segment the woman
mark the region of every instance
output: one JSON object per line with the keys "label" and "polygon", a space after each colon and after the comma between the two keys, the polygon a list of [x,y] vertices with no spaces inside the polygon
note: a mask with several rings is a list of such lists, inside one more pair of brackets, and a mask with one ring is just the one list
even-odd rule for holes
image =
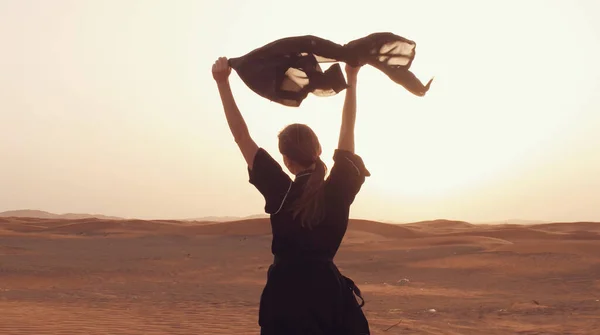
{"label": "woman", "polygon": [[327,334],[370,334],[368,323],[354,294],[362,298],[358,289],[350,279],[340,274],[333,261],[347,228],[350,205],[369,174],[360,157],[354,154],[354,131],[356,111],[356,88],[358,68],[345,66],[349,85],[346,91],[338,148],[334,154],[334,165],[325,181],[326,167],[320,158],[321,146],[315,133],[306,125],[292,123],[279,133],[279,149],[286,167],[295,176],[292,180],[271,156],[254,142],[235,102],[228,80],[231,71],[226,58],[220,57],[213,66],[212,72],[219,91],[227,121],[234,138],[247,163],[250,183],[254,185],[265,199],[265,210],[270,216],[272,231],[272,251],[275,260],[269,269],[266,283],[260,300],[259,323],[262,335]]}

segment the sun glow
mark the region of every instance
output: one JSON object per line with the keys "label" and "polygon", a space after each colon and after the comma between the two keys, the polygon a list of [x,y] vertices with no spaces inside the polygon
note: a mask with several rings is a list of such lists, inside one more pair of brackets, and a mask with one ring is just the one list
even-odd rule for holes
{"label": "sun glow", "polygon": [[[249,183],[245,163],[230,134],[209,67],[218,56],[237,57],[278,38],[311,34],[342,44],[374,32],[392,32],[417,42],[416,57],[410,69],[424,82],[435,76],[430,91],[422,98],[412,95],[374,68],[364,67],[359,75],[356,150],[372,173],[351,209],[356,217],[396,220],[453,217],[463,220],[512,217],[563,220],[598,220],[600,149],[599,137],[600,27],[593,13],[600,11],[598,1],[517,1],[487,2],[471,0],[421,2],[389,0],[378,6],[349,6],[343,1],[304,0],[302,8],[310,8],[310,23],[290,24],[297,6],[284,1],[137,1],[115,2],[97,1],[0,1],[0,39],[5,47],[0,58],[0,190],[0,210],[35,208],[56,212],[90,212],[141,218],[186,218],[207,215],[251,215],[261,211],[264,200]],[[234,94],[254,139],[280,162],[276,133],[288,124],[297,122],[309,124],[321,139],[325,163],[331,168],[338,135],[344,94],[322,98],[309,95],[300,108],[286,108],[252,93],[234,73],[231,78]]]}

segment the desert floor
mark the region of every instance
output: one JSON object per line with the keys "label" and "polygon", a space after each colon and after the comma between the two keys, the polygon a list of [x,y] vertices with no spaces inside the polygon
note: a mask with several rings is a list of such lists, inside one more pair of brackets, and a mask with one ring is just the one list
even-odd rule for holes
{"label": "desert floor", "polygon": [[[47,219],[0,218],[0,334],[258,334],[257,317],[259,298],[271,259],[268,220],[261,219],[211,224],[170,221],[117,221],[90,219],[66,221]],[[366,298],[365,310],[374,334],[600,334],[600,223],[549,224],[529,226],[507,225],[472,225],[460,222],[436,221],[405,225],[395,225],[353,220],[336,260],[342,272],[356,281]]]}

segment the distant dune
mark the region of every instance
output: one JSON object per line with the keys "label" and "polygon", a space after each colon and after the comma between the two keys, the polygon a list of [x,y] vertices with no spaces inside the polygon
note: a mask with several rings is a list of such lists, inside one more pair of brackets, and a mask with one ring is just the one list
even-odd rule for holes
{"label": "distant dune", "polygon": [[10,211],[0,212],[0,217],[15,217],[32,218],[55,219],[65,219],[69,220],[76,219],[95,218],[109,220],[122,220],[123,218],[98,214],[84,214],[76,213],[56,214],[44,211],[38,210],[14,210]]}
{"label": "distant dune", "polygon": [[600,232],[600,223],[596,222],[581,222],[567,223],[561,222],[563,223],[551,223],[539,224],[532,227],[542,230],[558,232],[568,232],[587,231],[591,231]]}
{"label": "distant dune", "polygon": [[[72,213],[58,214],[40,210],[33,210],[27,209],[25,210],[15,210],[0,212],[0,217],[11,217],[30,218],[53,219],[80,219],[93,218],[109,220],[126,220],[126,218],[113,216],[108,216],[100,214]],[[268,215],[264,214],[257,214],[243,217],[233,216],[210,216],[185,219],[178,221],[203,222],[223,222],[238,221],[247,219],[264,218],[268,218]]]}
{"label": "distant dune", "polygon": [[[37,232],[60,234],[93,235],[101,233],[163,233],[167,234],[178,233],[189,235],[218,235],[241,236],[250,236],[271,235],[269,219],[261,218],[222,222],[194,222],[171,220],[107,220],[94,218],[78,219],[58,219],[54,218],[48,219],[16,217],[0,218],[0,229],[10,230],[16,233]],[[422,237],[427,234],[404,226],[365,220],[350,220],[348,231],[362,232],[397,239]]]}
{"label": "distant dune", "polygon": [[224,222],[237,221],[249,219],[267,218],[270,217],[266,214],[255,214],[257,215],[252,215],[243,217],[231,216],[209,216],[196,218],[186,219],[182,221],[185,221],[210,222]]}
{"label": "distant dune", "polygon": [[416,228],[439,229],[450,229],[471,228],[475,226],[470,223],[462,221],[458,221],[441,219],[436,220],[415,222],[415,223],[404,224],[404,226],[412,227]]}
{"label": "distant dune", "polygon": [[354,230],[377,234],[384,236],[398,239],[422,237],[424,234],[409,228],[405,225],[384,223],[375,221],[363,220],[351,219],[349,222],[348,230]]}
{"label": "distant dune", "polygon": [[248,219],[235,221],[211,223],[195,226],[191,226],[187,228],[187,232],[204,235],[234,235],[232,236],[241,235],[249,236],[258,235],[267,235],[271,234],[269,219],[259,218],[257,219]]}
{"label": "distant dune", "polygon": [[[70,215],[47,215],[51,218],[4,216],[0,218],[0,229],[17,233],[42,233],[68,235],[129,234],[168,234],[238,236],[254,236],[271,235],[271,230],[268,218],[255,218],[231,221],[219,221],[151,220],[106,219],[93,217],[75,218]],[[589,222],[571,223],[557,223],[533,225],[477,225],[462,221],[440,220],[424,221],[406,224],[392,224],[368,220],[353,219],[349,221],[348,231],[354,242],[363,239],[378,240],[387,239],[402,240],[423,238],[437,236],[445,236],[457,242],[456,237],[481,237],[506,241],[514,241],[527,239],[548,240],[568,239],[591,240],[600,239],[600,223]],[[445,244],[439,241],[435,244]]]}
{"label": "distant dune", "polygon": [[[550,225],[547,227],[562,225],[568,225],[571,223],[552,223],[547,221],[535,220],[526,220],[514,219],[490,222],[485,222],[471,223],[463,221],[440,219],[415,222],[399,222],[391,220],[365,220],[369,222],[376,222],[382,224],[404,225],[408,227],[419,229],[427,228],[448,229],[473,227],[475,225],[508,225],[512,226],[533,225],[539,226]],[[7,217],[51,219],[64,219],[68,220],[94,218],[108,220],[131,220],[127,218],[100,214],[74,213],[70,213],[58,214],[40,210],[24,209],[26,210],[15,210],[0,212],[0,217]],[[246,216],[208,216],[175,220],[161,220],[164,221],[172,221],[200,223],[235,222],[254,219],[266,219],[270,217],[265,213]],[[362,221],[358,219],[354,221]]]}
{"label": "distant dune", "polygon": [[500,224],[504,224],[529,225],[546,223],[550,223],[548,221],[538,220],[534,220],[514,219],[509,219],[505,220],[492,221],[484,222],[476,222],[476,224],[492,224],[496,225]]}

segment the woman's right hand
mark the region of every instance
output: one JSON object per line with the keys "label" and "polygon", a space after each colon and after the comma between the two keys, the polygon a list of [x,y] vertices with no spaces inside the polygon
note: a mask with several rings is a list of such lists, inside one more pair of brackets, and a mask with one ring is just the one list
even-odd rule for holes
{"label": "woman's right hand", "polygon": [[219,57],[215,62],[212,67],[212,73],[214,80],[218,83],[228,82],[227,81],[229,76],[231,72],[231,69],[228,63],[228,59],[225,57]]}

